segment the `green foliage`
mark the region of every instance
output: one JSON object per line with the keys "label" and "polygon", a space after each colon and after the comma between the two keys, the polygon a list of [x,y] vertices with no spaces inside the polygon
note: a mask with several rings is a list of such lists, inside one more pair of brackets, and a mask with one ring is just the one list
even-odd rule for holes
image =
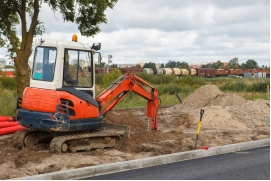
{"label": "green foliage", "polygon": [[173,82],[177,79],[176,76],[172,75],[151,75],[143,73],[136,73],[137,76],[146,81],[150,84],[166,84],[172,82]]}
{"label": "green foliage", "polygon": [[113,64],[108,67],[112,68],[118,68],[118,65],[117,64]]}
{"label": "green foliage", "polygon": [[206,83],[205,79],[202,79],[198,77],[189,76],[185,76],[183,77],[175,80],[175,83],[182,85],[187,85],[191,86],[195,89],[199,88],[201,86],[206,84]]}
{"label": "green foliage", "polygon": [[145,63],[143,67],[144,68],[152,68],[154,72],[155,75],[157,73],[156,64],[151,62],[148,63]]}
{"label": "green foliage", "polygon": [[95,64],[95,68],[102,68],[106,67],[106,66],[105,62],[101,62],[101,64]]}
{"label": "green foliage", "polygon": [[232,84],[233,83],[227,83],[220,87],[221,90],[224,91],[229,91],[240,92],[244,92],[246,89],[246,84],[242,82],[238,81],[237,82]]}
{"label": "green foliage", "polygon": [[225,68],[232,69],[237,69],[241,68],[241,67],[238,62],[238,58],[236,57],[234,58],[228,62],[228,63]]}
{"label": "green foliage", "polygon": [[223,68],[224,64],[219,60],[218,61],[213,63],[209,63],[205,65],[200,66],[203,68],[215,68],[216,69]]}
{"label": "green foliage", "polygon": [[164,68],[166,66],[162,63],[160,68]]}
{"label": "green foliage", "polygon": [[184,69],[188,69],[189,67],[188,63],[183,61],[184,62],[179,63],[178,61],[177,63],[177,67],[184,68]]}
{"label": "green foliage", "polygon": [[15,90],[11,90],[3,89],[0,84],[0,93],[1,91],[0,98],[0,116],[15,116],[16,114],[16,105],[17,103],[16,92]]}
{"label": "green foliage", "polygon": [[243,92],[267,92],[267,85],[270,85],[270,82],[268,81],[253,82],[252,84],[245,84],[244,82],[240,81],[236,81],[235,83],[231,83],[229,82],[221,86],[220,89],[223,91]]}
{"label": "green foliage", "polygon": [[108,87],[111,83],[116,81],[121,75],[122,77],[122,74],[120,70],[119,69],[115,69],[115,70],[109,73],[104,75],[103,77],[102,75],[102,86],[104,87]]}
{"label": "green foliage", "polygon": [[262,82],[257,82],[250,85],[247,85],[247,89],[246,87],[247,92],[267,92],[267,86],[268,84],[270,88],[270,82],[268,81],[260,81]]}
{"label": "green foliage", "polygon": [[218,61],[212,64],[212,68],[219,69],[219,68],[223,68],[223,64],[224,65],[219,59]]}
{"label": "green foliage", "polygon": [[6,89],[15,90],[16,88],[16,80],[13,78],[8,77],[4,76],[2,77],[0,77],[0,82],[2,87]]}
{"label": "green foliage", "polygon": [[[188,69],[189,67],[188,63],[184,62],[185,61],[181,62],[177,61],[177,62],[169,60],[170,61],[166,63],[165,66],[165,67],[170,68],[176,68],[174,67],[178,68],[176,67]],[[164,67],[164,64],[163,65]]]}
{"label": "green foliage", "polygon": [[259,68],[258,64],[255,60],[249,59],[251,60],[246,61],[245,65],[243,62],[241,65],[242,68],[245,69],[255,69]]}
{"label": "green foliage", "polygon": [[104,74],[95,74],[95,83],[98,84],[102,85],[103,81],[102,80],[102,76],[103,78]]}
{"label": "green foliage", "polygon": [[183,93],[187,95],[195,90],[193,87],[186,85],[185,86],[176,84],[161,84],[163,85],[158,85],[157,87],[159,95],[168,94],[172,95],[178,93]]}
{"label": "green foliage", "polygon": [[175,61],[168,60],[170,61],[166,63],[165,66],[167,68],[173,68],[177,66]]}

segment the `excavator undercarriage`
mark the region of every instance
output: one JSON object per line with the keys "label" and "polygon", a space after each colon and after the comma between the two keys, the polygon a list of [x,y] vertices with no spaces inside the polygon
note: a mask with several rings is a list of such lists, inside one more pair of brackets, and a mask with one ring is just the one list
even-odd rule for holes
{"label": "excavator undercarriage", "polygon": [[13,146],[19,148],[27,147],[31,147],[40,143],[46,142],[50,142],[49,149],[51,153],[59,153],[72,152],[74,153],[80,151],[89,151],[95,149],[99,149],[110,148],[119,149],[121,146],[121,137],[123,136],[129,138],[130,136],[130,127],[126,126],[113,124],[104,123],[100,130],[94,131],[88,132],[90,131],[81,132],[83,131],[77,132],[72,132],[57,134],[54,132],[50,133],[50,132],[35,130],[36,129],[22,130],[18,131],[14,134],[12,142]]}

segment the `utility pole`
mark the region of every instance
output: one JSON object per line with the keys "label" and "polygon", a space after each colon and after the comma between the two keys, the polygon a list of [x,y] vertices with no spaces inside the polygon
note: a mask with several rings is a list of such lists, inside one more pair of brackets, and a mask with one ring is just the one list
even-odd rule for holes
{"label": "utility pole", "polygon": [[109,71],[109,64],[112,63],[111,57],[112,59],[113,56],[109,54],[108,55],[108,59],[107,72],[108,75]]}

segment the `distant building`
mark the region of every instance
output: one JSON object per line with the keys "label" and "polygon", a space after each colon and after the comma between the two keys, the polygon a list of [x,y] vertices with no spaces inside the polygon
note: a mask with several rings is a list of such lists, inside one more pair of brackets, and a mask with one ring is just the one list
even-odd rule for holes
{"label": "distant building", "polygon": [[228,62],[222,62],[224,67],[227,66]]}
{"label": "distant building", "polygon": [[140,62],[138,63],[141,67],[142,69],[145,64],[145,62]]}
{"label": "distant building", "polygon": [[206,65],[214,62],[189,62],[188,64],[189,68],[200,68],[203,66],[201,65]]}
{"label": "distant building", "polygon": [[118,64],[118,68],[129,68],[134,67],[138,64]]}

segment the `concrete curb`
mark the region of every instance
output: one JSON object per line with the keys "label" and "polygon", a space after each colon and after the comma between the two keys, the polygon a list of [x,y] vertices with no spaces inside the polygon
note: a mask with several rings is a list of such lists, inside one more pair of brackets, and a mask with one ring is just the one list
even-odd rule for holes
{"label": "concrete curb", "polygon": [[145,158],[128,161],[106,164],[69,170],[54,172],[50,173],[31,176],[18,178],[15,178],[15,180],[19,179],[20,180],[62,180],[75,179],[94,176],[124,171],[154,166],[181,161],[205,157],[222,154],[244,150],[260,147],[266,146],[270,146],[270,138],[267,139],[259,140],[228,145],[211,148],[207,150],[195,150],[184,152],[175,153],[166,155]]}

